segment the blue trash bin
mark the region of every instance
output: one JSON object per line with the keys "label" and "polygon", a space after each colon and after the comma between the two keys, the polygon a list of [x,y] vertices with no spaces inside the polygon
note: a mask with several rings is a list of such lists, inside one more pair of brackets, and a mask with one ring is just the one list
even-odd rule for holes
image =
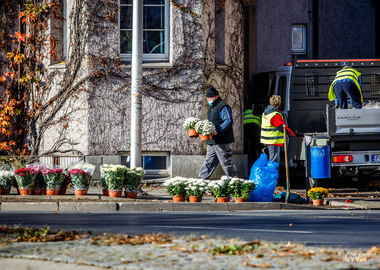
{"label": "blue trash bin", "polygon": [[311,164],[311,176],[313,179],[326,178],[331,178],[330,156],[330,150],[329,146],[311,146],[310,148]]}

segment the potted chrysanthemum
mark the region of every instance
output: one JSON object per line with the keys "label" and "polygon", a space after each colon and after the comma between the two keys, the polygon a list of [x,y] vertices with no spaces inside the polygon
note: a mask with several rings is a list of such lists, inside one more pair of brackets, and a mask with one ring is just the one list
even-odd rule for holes
{"label": "potted chrysanthemum", "polygon": [[146,171],[142,169],[144,168],[138,167],[137,168],[127,169],[126,174],[124,185],[125,191],[125,197],[133,199],[137,198],[138,190],[142,184],[143,177]]}
{"label": "potted chrysanthemum", "polygon": [[186,184],[188,180],[187,178],[178,177],[174,177],[174,178],[166,180],[163,185],[166,186],[168,193],[172,196],[173,200],[173,202],[183,202],[185,201],[186,189]]}
{"label": "potted chrysanthemum", "polygon": [[202,179],[189,179],[187,182],[186,191],[186,195],[189,199],[190,202],[201,202],[203,196],[208,190],[207,185],[208,187],[208,182]]}
{"label": "potted chrysanthemum", "polygon": [[58,168],[59,169],[53,169],[47,170],[43,172],[44,180],[46,184],[46,195],[58,195],[60,190],[61,186],[65,179],[65,174],[64,174],[62,169]]}
{"label": "potted chrysanthemum", "polygon": [[256,186],[254,182],[255,181],[246,180],[238,178],[232,178],[230,182],[230,183],[235,200],[235,202],[246,202],[250,196],[251,193],[255,190]]}
{"label": "potted chrysanthemum", "polygon": [[29,170],[32,175],[34,184],[33,185],[33,189],[32,194],[35,195],[43,195],[46,188],[46,185],[44,180],[43,173],[45,171],[49,169],[45,166],[40,164],[35,164],[33,165],[28,167]]}
{"label": "potted chrysanthemum", "polygon": [[21,195],[32,195],[33,188],[34,186],[34,182],[35,178],[34,177],[35,173],[33,169],[27,168],[21,168],[15,171],[15,176],[19,191]]}
{"label": "potted chrysanthemum", "polygon": [[2,170],[4,171],[0,171],[0,194],[3,195],[8,195],[11,189],[12,184],[15,179],[14,173],[10,171],[8,171]]}
{"label": "potted chrysanthemum", "polygon": [[222,176],[221,180],[211,181],[208,185],[208,187],[212,194],[216,199],[216,202],[229,202],[230,200],[230,196],[232,192],[232,187],[230,184],[231,178],[227,176]]}
{"label": "potted chrysanthemum", "polygon": [[69,169],[68,174],[69,172],[71,182],[74,188],[75,194],[75,195],[80,196],[87,195],[87,192],[89,188],[93,173],[95,169],[95,166],[89,163],[79,162],[75,163],[69,167]]}
{"label": "potted chrysanthemum", "polygon": [[[124,184],[126,171],[129,169],[126,166],[122,165],[114,165],[104,164],[101,168],[101,173],[102,183],[103,189],[107,189],[108,196],[113,197],[119,197],[121,196]],[[102,195],[106,195],[105,191]]]}
{"label": "potted chrysanthemum", "polygon": [[190,117],[186,119],[183,125],[184,129],[187,130],[189,137],[198,137],[198,134],[195,129],[195,125],[201,120],[199,119],[194,117]]}
{"label": "potted chrysanthemum", "polygon": [[196,123],[195,128],[196,131],[199,135],[202,141],[204,141],[212,139],[212,135],[216,129],[214,124],[208,120],[206,119],[207,120],[200,121]]}
{"label": "potted chrysanthemum", "polygon": [[313,205],[323,205],[324,199],[329,193],[327,189],[322,187],[316,187],[309,189],[307,192],[308,197],[313,200]]}

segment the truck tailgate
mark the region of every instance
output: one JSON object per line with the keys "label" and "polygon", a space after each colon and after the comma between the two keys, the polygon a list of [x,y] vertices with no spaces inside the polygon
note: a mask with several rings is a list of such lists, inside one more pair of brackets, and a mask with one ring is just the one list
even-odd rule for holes
{"label": "truck tailgate", "polygon": [[351,133],[360,134],[378,133],[380,137],[380,109],[371,108],[373,109],[350,109],[336,110],[335,114],[336,124],[336,134],[353,134]]}

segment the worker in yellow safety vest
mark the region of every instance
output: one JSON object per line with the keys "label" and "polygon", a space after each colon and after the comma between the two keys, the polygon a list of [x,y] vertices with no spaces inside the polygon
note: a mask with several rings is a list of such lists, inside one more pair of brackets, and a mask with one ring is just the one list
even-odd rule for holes
{"label": "worker in yellow safety vest", "polygon": [[[284,143],[283,125],[287,129],[291,136],[295,136],[294,132],[291,130],[289,128],[285,123],[283,115],[279,111],[281,103],[281,97],[277,95],[273,95],[270,99],[270,104],[266,107],[262,116],[261,131],[261,143],[265,145],[268,149],[269,155],[268,159],[276,162],[280,165],[280,147],[282,147]],[[279,172],[279,165],[278,170]]]}
{"label": "worker in yellow safety vest", "polygon": [[350,66],[345,66],[337,72],[335,78],[331,84],[329,89],[328,96],[330,101],[337,99],[340,109],[347,109],[348,105],[347,98],[350,97],[351,101],[354,108],[358,109],[362,108],[363,101],[363,97],[361,89],[361,73],[356,70]]}
{"label": "worker in yellow safety vest", "polygon": [[262,147],[260,143],[261,116],[262,110],[262,106],[253,104],[251,109],[246,109],[243,114],[244,139],[244,146],[245,152],[248,156],[248,164],[250,169],[256,159],[259,157]]}

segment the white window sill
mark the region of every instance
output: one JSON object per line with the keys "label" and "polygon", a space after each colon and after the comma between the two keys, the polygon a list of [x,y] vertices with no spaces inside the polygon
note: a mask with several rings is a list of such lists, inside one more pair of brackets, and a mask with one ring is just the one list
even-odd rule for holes
{"label": "white window sill", "polygon": [[56,64],[50,65],[47,67],[50,69],[65,69],[66,67],[66,63],[67,63],[66,61],[62,61],[62,62]]}
{"label": "white window sill", "polygon": [[[171,68],[172,66],[172,64],[168,62],[161,62],[157,63],[143,63],[142,66],[143,69],[148,69],[165,68]],[[121,65],[121,67],[127,69],[131,69],[132,65],[129,63],[127,64]]]}

